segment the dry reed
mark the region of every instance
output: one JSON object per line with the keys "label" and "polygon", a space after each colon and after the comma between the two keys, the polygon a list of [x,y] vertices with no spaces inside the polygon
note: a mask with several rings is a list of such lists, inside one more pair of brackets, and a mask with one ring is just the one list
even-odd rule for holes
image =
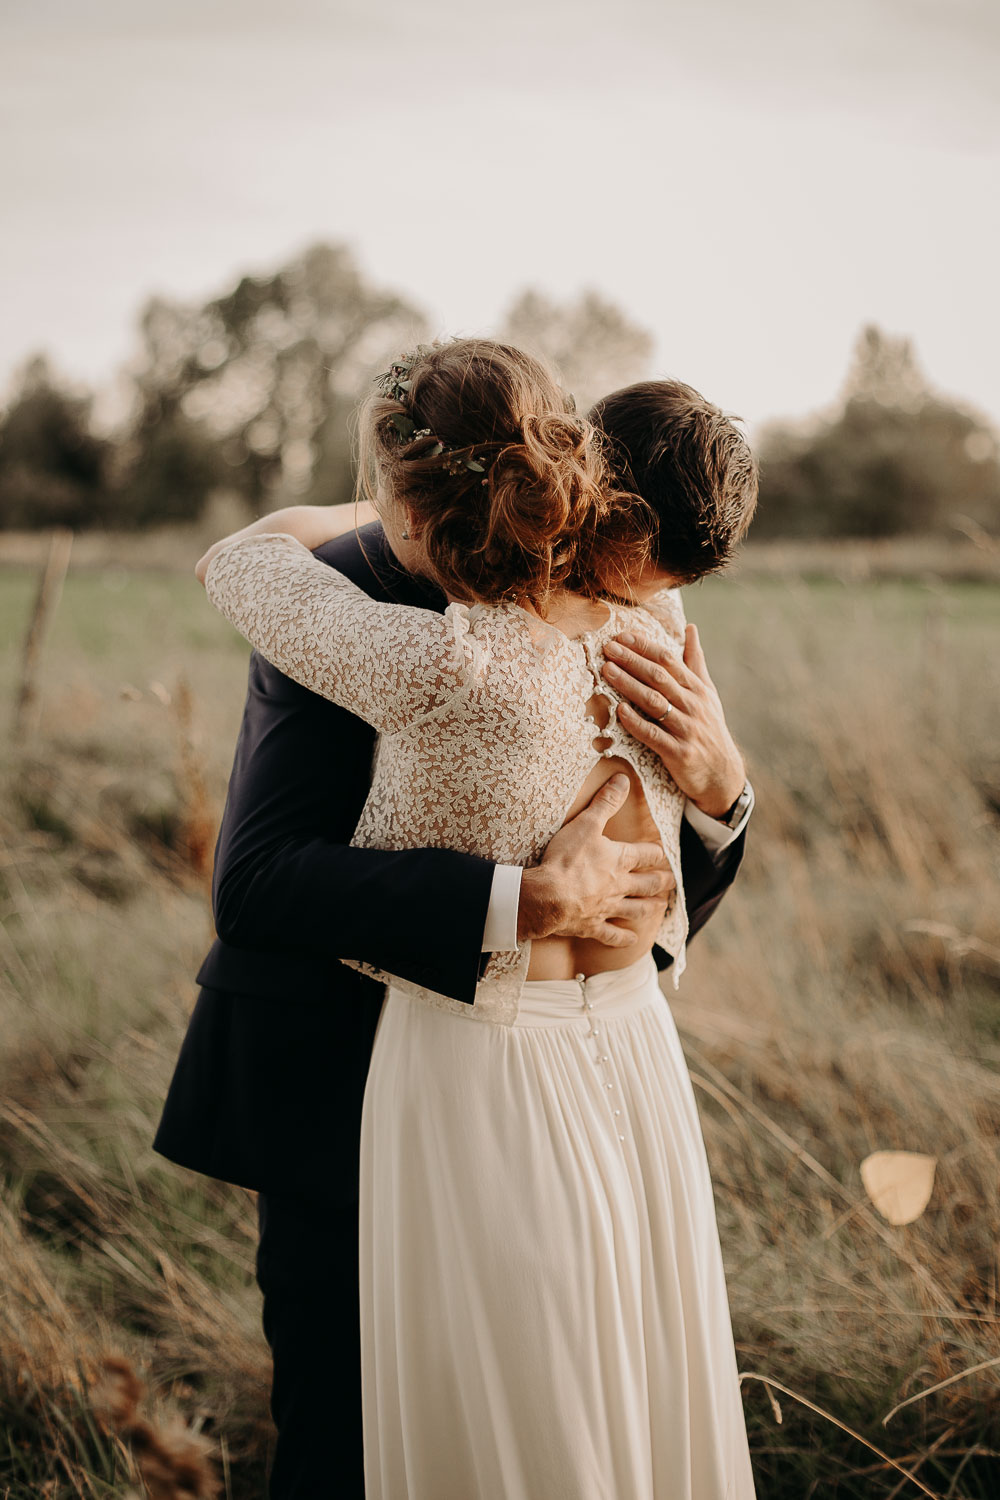
{"label": "dry reed", "polygon": [[[759,800],[744,873],[722,910],[695,945],[681,994],[670,997],[699,1096],[715,1186],[759,1492],[770,1499],[891,1500],[924,1492],[955,1500],[983,1500],[1000,1492],[1000,1280],[995,1237],[1000,1214],[1000,910],[997,850],[1000,762],[993,680],[999,610],[996,591],[940,583],[813,584],[746,577],[689,594],[734,727],[747,748]],[[226,628],[197,614],[193,586],[132,580],[105,593],[99,575],[70,576],[52,643],[42,729],[31,755],[16,758],[0,795],[0,1177],[0,1494],[7,1500],[118,1496],[134,1481],[125,1443],[93,1420],[87,1376],[110,1348],[147,1372],[153,1401],[217,1443],[226,1497],[255,1497],[267,1456],[266,1361],[252,1276],[253,1218],[246,1194],[169,1169],[148,1146],[209,930],[203,892],[206,827],[220,806],[242,694],[240,662]],[[858,1167],[871,1151],[923,1151],[937,1160],[933,1197],[917,1222],[894,1228],[867,1199]],[[132,623],[107,635],[108,601]],[[145,636],[137,623],[158,600]]]}

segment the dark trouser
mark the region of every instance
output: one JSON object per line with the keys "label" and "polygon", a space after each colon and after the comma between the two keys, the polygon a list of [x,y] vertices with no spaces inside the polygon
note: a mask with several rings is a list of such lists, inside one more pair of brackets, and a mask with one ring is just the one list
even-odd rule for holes
{"label": "dark trouser", "polygon": [[364,1500],[358,1277],[358,1204],[263,1193],[258,1198],[260,1236],[256,1276],[264,1298],[263,1325],[274,1363],[271,1408],[278,1435],[269,1488],[270,1500]]}

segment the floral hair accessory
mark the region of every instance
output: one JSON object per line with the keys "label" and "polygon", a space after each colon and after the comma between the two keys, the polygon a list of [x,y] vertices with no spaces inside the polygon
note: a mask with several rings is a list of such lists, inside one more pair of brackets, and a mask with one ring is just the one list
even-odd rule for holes
{"label": "floral hair accessory", "polygon": [[416,355],[397,360],[392,363],[387,371],[375,378],[375,383],[383,396],[403,404],[412,386],[412,381],[409,377]]}
{"label": "floral hair accessory", "polygon": [[[404,406],[408,406],[413,383],[410,372],[420,356],[431,351],[429,347],[420,345],[412,354],[392,362],[388,370],[374,378],[380,394]],[[474,457],[475,443],[450,448],[437,438],[420,456],[423,460],[443,456],[442,470],[454,476],[465,470],[485,475],[488,467]],[[430,428],[418,428],[413,416],[405,411],[390,414],[388,421],[395,430],[401,445],[435,437]]]}

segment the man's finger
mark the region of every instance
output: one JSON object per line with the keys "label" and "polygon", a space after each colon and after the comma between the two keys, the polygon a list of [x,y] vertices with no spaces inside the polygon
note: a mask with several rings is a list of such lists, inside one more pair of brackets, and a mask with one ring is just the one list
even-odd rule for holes
{"label": "man's finger", "polygon": [[604,677],[623,697],[638,707],[650,718],[656,721],[667,718],[673,709],[679,706],[679,696],[675,688],[676,703],[664,692],[651,687],[631,676],[614,663],[605,663],[603,670]]}
{"label": "man's finger", "polygon": [[637,940],[636,934],[627,928],[618,927],[607,921],[595,934],[597,940],[606,946],[621,948],[632,946]]}
{"label": "man's finger", "polygon": [[610,778],[594,795],[588,805],[578,816],[582,817],[591,816],[596,818],[602,830],[609,820],[625,805],[629,792],[629,777],[620,771]]}
{"label": "man's finger", "polygon": [[630,876],[626,884],[626,899],[635,900],[648,900],[658,898],[667,898],[676,885],[672,876],[667,869],[660,871],[654,871],[635,873]]}
{"label": "man's finger", "polygon": [[646,643],[646,652],[612,641],[605,645],[605,655],[627,673],[659,691],[668,692],[677,687],[686,691],[697,685],[697,680],[680,657],[661,644]]}
{"label": "man's finger", "polygon": [[662,918],[664,912],[665,902],[661,899],[635,900],[628,903],[623,911],[609,913],[609,919],[614,916],[622,918],[630,926],[634,928],[642,926],[651,921],[659,922]]}
{"label": "man's finger", "polygon": [[642,632],[624,632],[613,639],[612,644],[621,646],[632,650],[640,655],[655,658],[669,654],[661,641],[657,641]]}
{"label": "man's finger", "polygon": [[691,623],[686,626],[685,636],[684,661],[688,668],[706,684],[712,684],[696,624]]}
{"label": "man's finger", "polygon": [[667,757],[672,749],[676,748],[678,742],[671,730],[671,716],[662,723],[654,723],[630,704],[624,701],[619,704],[618,715],[620,723],[635,739],[663,757]]}
{"label": "man's finger", "polygon": [[666,856],[661,844],[650,842],[623,842],[620,847],[620,867],[629,872],[656,870],[666,866]]}

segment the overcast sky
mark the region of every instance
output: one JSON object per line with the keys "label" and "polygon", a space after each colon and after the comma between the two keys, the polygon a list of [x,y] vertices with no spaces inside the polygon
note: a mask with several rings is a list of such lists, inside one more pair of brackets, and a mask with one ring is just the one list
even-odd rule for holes
{"label": "overcast sky", "polygon": [[238,271],[270,268],[317,237],[350,243],[367,275],[422,304],[440,333],[487,331],[525,284],[564,297],[595,286],[656,334],[656,373],[680,375],[749,420],[810,411],[836,395],[857,328],[868,319],[912,336],[934,383],[1000,419],[1000,235],[1000,3],[996,0],[542,0],[271,0],[0,0],[0,380],[31,350],[45,347],[71,376],[103,382],[131,349],[133,315],[148,292],[203,298],[223,289]]}

